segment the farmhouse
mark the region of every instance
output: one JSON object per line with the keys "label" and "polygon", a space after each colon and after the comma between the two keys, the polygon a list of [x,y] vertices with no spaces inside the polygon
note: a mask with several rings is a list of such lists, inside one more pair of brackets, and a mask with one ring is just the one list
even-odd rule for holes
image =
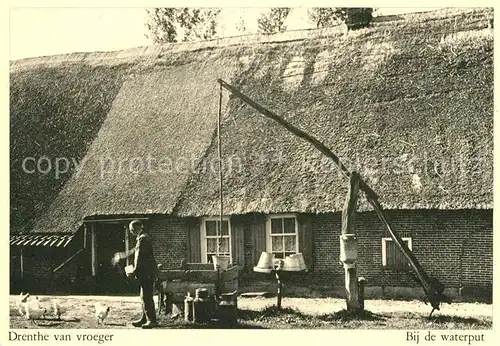
{"label": "farmhouse", "polygon": [[[222,111],[223,222],[220,226],[217,118],[220,91],[217,78],[223,79],[269,109],[326,144],[350,170],[356,170],[377,193],[394,226],[427,272],[445,284],[447,295],[492,297],[493,235],[493,9],[446,9],[402,16],[373,23],[369,28],[346,32],[341,28],[286,32],[278,35],[229,38],[191,44],[171,44],[104,53],[82,53],[11,61],[11,290],[51,288],[109,293],[135,289],[110,262],[112,253],[134,245],[125,228],[132,218],[141,218],[154,239],[156,257],[167,268],[177,268],[180,262],[207,262],[218,246],[240,267],[240,291],[258,289],[273,283],[264,275],[252,271],[263,251],[273,252],[277,257],[303,252],[309,271],[288,277],[287,291],[302,294],[329,294],[343,285],[344,273],[339,260],[340,219],[348,184],[335,165],[309,145],[223,90]],[[361,198],[354,226],[358,240],[358,274],[366,278],[369,292],[390,296],[423,294],[422,290],[405,272],[406,262],[365,199]],[[55,178],[55,164],[43,174],[25,169],[28,156],[36,163],[44,155],[52,163],[68,161],[66,172]],[[218,228],[224,237],[214,238]]]}

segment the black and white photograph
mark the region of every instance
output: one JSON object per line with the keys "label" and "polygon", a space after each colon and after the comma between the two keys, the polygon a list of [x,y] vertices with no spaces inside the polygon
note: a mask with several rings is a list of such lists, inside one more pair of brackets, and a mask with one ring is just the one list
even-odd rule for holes
{"label": "black and white photograph", "polygon": [[[307,7],[287,7],[149,7],[9,7],[8,119],[9,213],[8,341],[74,341],[62,330],[95,329],[98,334],[81,334],[88,343],[112,344],[121,329],[243,329],[400,330],[398,344],[415,345],[432,341],[467,345],[494,344],[488,333],[493,327],[494,7]],[[45,340],[35,330],[50,334]]]}

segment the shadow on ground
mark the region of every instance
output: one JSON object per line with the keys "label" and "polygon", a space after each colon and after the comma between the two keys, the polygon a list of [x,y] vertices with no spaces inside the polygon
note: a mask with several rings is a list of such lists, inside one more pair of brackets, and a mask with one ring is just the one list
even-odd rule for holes
{"label": "shadow on ground", "polygon": [[232,326],[227,326],[221,325],[216,322],[212,322],[203,324],[193,323],[184,323],[166,327],[169,329],[266,329],[265,327],[245,324],[246,323],[238,323]]}
{"label": "shadow on ground", "polygon": [[318,319],[325,321],[343,321],[341,322],[350,321],[386,321],[387,316],[380,314],[376,314],[366,310],[358,312],[351,312],[344,309],[331,314],[318,315]]}
{"label": "shadow on ground", "polygon": [[168,315],[164,315],[159,318],[160,329],[267,329],[263,326],[255,326],[254,324],[248,323],[238,315],[238,322],[231,325],[225,324],[216,319],[212,319],[208,322],[202,323],[190,322],[186,322],[182,316],[177,316],[173,318]]}
{"label": "shadow on ground", "polygon": [[254,310],[238,309],[238,318],[242,320],[253,321],[265,318],[285,316],[294,317],[299,317],[305,319],[309,318],[310,316],[304,314],[297,309],[287,308],[279,308],[274,305],[272,306],[268,306],[260,310]]}

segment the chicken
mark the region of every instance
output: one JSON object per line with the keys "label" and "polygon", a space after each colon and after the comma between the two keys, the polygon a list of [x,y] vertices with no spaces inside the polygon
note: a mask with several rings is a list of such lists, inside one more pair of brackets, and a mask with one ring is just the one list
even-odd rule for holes
{"label": "chicken", "polygon": [[24,294],[22,291],[19,296],[17,301],[17,305],[19,312],[21,316],[24,316],[25,312],[24,302],[25,304],[30,295],[29,293]]}
{"label": "chicken", "polygon": [[60,305],[58,300],[57,299],[53,299],[52,301],[53,305],[53,312],[55,316],[56,316],[58,320],[61,320],[61,317],[59,317],[67,311],[67,308]]}
{"label": "chicken", "polygon": [[28,302],[32,307],[36,309],[40,309],[42,308],[40,304],[40,302],[38,296],[36,296],[36,297]]}
{"label": "chicken", "polygon": [[38,319],[45,318],[45,315],[48,311],[44,308],[39,307],[34,304],[30,304],[30,302],[25,302],[24,305],[26,313],[25,318],[32,321],[32,323],[36,324],[35,320]]}
{"label": "chicken", "polygon": [[95,304],[95,314],[97,321],[98,324],[102,323],[103,325],[104,323],[104,319],[108,316],[110,309],[110,307],[104,305],[99,302]]}

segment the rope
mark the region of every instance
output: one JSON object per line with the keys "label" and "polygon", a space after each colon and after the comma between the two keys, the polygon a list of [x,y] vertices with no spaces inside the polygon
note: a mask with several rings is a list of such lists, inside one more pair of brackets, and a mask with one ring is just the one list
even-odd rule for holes
{"label": "rope", "polygon": [[220,239],[217,240],[217,255],[219,255],[220,249],[220,241],[222,241],[222,236],[223,214],[223,196],[222,192],[223,182],[222,161],[221,142],[221,118],[222,96],[222,85],[220,85],[219,92],[219,96],[218,119],[218,125],[217,129],[218,135],[218,150],[219,172],[219,179],[220,187],[219,185],[220,193],[220,225],[217,231],[220,232]]}

